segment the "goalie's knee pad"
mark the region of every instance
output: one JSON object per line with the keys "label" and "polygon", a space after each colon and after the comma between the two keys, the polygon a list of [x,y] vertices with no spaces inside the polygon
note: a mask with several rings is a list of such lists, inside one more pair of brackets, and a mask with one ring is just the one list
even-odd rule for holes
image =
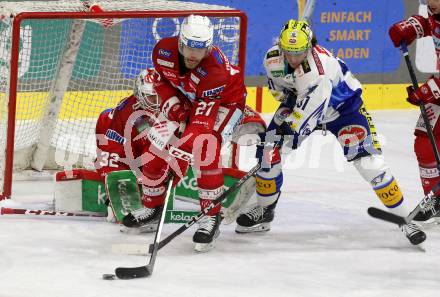
{"label": "goalie's knee pad", "polygon": [[256,183],[257,201],[260,206],[267,206],[272,204],[276,202],[278,198],[283,181],[283,177],[281,169],[281,164],[277,164],[269,170],[259,170],[256,175]]}
{"label": "goalie's knee pad", "polygon": [[370,155],[358,159],[354,161],[354,165],[364,179],[371,184],[376,194],[385,206],[389,208],[394,208],[403,203],[403,195],[394,177],[385,162],[383,157],[380,155]]}

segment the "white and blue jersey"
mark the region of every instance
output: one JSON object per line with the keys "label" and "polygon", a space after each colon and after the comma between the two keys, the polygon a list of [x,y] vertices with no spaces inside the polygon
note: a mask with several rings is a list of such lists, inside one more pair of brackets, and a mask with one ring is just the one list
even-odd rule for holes
{"label": "white and blue jersey", "polygon": [[[316,129],[324,127],[337,137],[344,149],[344,153],[349,161],[366,155],[380,153],[379,144],[376,140],[374,127],[370,117],[363,106],[362,96],[362,87],[360,83],[352,74],[344,62],[340,59],[335,57],[325,49],[319,46],[312,47],[304,60],[296,69],[292,69],[284,59],[282,52],[277,45],[269,49],[264,60],[264,65],[268,79],[269,88],[273,96],[282,103],[275,114],[274,118],[269,126],[268,130],[281,126],[283,134],[293,135],[292,148],[298,147],[302,141]],[[297,96],[291,96],[287,94],[294,94]]]}

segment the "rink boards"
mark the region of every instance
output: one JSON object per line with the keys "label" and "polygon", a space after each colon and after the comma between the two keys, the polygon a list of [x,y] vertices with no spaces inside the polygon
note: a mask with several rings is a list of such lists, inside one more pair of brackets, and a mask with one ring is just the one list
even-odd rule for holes
{"label": "rink boards", "polygon": [[[59,117],[61,119],[70,119],[97,118],[102,110],[113,107],[122,99],[131,94],[131,90],[125,91],[70,91],[65,94]],[[406,101],[406,84],[365,84],[363,88],[363,97],[367,108],[371,110],[392,109],[408,109],[415,108]],[[42,118],[43,108],[34,108],[38,106],[44,106],[47,99],[48,92],[19,92],[17,98],[17,107],[16,120],[24,120],[37,119]],[[274,100],[267,87],[263,87],[257,92],[258,87],[247,87],[248,94],[247,99],[247,105],[262,113],[273,113],[279,105],[278,101]],[[81,108],[86,105],[88,108]],[[1,97],[1,102],[5,99]]]}

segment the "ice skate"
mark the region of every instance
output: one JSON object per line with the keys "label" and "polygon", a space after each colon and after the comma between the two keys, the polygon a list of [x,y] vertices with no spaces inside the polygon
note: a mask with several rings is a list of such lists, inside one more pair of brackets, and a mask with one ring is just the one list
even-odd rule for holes
{"label": "ice skate", "polygon": [[[155,208],[141,208],[131,212],[123,218],[122,224],[123,222],[124,227],[129,228],[137,228],[138,233],[156,232],[159,219],[163,208],[164,207],[160,206]],[[126,229],[123,230],[128,231]]]}
{"label": "ice skate", "polygon": [[274,218],[275,211],[274,211],[276,203],[268,206],[261,206],[257,205],[253,207],[248,211],[240,215],[236,220],[237,224],[235,231],[238,233],[242,233],[263,232],[270,230],[270,222],[272,222]]}
{"label": "ice skate", "polygon": [[418,245],[425,241],[426,237],[426,235],[417,224],[413,223],[408,223],[408,224],[401,226],[401,229],[404,234],[413,245]]}
{"label": "ice skate", "polygon": [[433,197],[431,201],[429,203],[425,204],[424,208],[415,216],[413,220],[418,222],[422,222],[425,224],[436,223],[440,223],[440,197]]}
{"label": "ice skate", "polygon": [[212,216],[206,216],[200,220],[198,229],[195,233],[193,237],[193,241],[195,244],[195,251],[200,252],[206,252],[210,250],[214,247],[215,240],[219,236],[220,232],[219,227],[221,222],[221,218],[220,214]]}

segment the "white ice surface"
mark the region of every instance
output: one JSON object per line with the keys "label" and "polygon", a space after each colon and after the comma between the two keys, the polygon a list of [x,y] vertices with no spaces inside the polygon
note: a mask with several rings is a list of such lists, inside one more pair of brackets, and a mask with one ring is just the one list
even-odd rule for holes
{"label": "white ice surface", "polygon": [[[324,137],[315,132],[299,151],[286,157],[283,190],[271,231],[264,234],[243,235],[234,233],[234,225],[223,225],[214,250],[204,254],[194,254],[192,239],[194,228],[178,237],[159,252],[153,276],[146,279],[106,281],[101,279],[102,273],[113,273],[114,268],[120,266],[138,266],[146,264],[147,256],[119,254],[112,252],[112,245],[126,243],[147,245],[153,241],[153,235],[136,235],[120,234],[118,226],[103,222],[44,217],[35,218],[9,215],[0,216],[0,297],[54,296],[65,297],[120,296],[231,297],[313,296],[326,297],[390,296],[409,297],[440,296],[440,226],[431,226],[426,229],[428,238],[425,244],[426,253],[412,246],[395,226],[369,217],[366,212],[368,207],[381,205],[368,185],[349,164],[344,163],[340,149],[331,135]],[[422,198],[417,165],[412,147],[414,125],[418,116],[417,111],[382,111],[372,113],[381,138],[385,157],[402,188],[410,209]],[[47,182],[17,182],[14,188],[15,200],[43,203],[45,199],[43,194],[51,191],[52,184]],[[176,229],[178,225],[165,225],[164,236]],[[244,164],[249,168],[252,162],[248,161]]]}

